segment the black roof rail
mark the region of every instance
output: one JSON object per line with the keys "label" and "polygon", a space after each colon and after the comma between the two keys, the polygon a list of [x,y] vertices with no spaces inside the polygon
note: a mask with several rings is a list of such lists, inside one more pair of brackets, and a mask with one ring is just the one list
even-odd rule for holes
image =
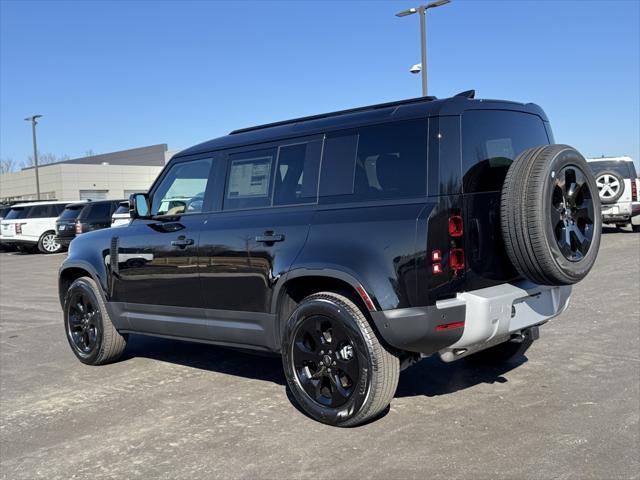
{"label": "black roof rail", "polygon": [[422,102],[438,100],[433,96],[424,96],[426,97],[421,97],[373,105],[337,111],[287,120],[234,130],[229,133],[231,135],[253,131],[261,129],[285,125],[306,121],[315,120],[330,117],[343,115],[362,112],[384,108]]}
{"label": "black roof rail", "polygon": [[471,99],[474,99],[475,97],[475,90],[473,89],[465,91],[459,93],[454,96],[457,97],[463,97]]}

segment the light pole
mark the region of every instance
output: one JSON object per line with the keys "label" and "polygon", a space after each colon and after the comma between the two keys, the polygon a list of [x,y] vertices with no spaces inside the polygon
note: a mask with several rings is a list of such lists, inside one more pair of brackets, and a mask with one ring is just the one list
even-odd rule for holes
{"label": "light pole", "polygon": [[417,7],[408,9],[397,13],[396,16],[401,17],[408,16],[418,12],[420,17],[421,39],[421,61],[420,68],[419,71],[416,64],[411,70],[412,73],[418,73],[420,70],[422,74],[422,95],[427,97],[427,60],[426,37],[426,12],[428,9],[438,7],[450,3],[451,0],[438,0],[431,3]]}
{"label": "light pole", "polygon": [[36,192],[37,200],[40,201],[40,187],[39,182],[38,161],[38,157],[36,137],[36,131],[37,119],[42,117],[42,115],[33,115],[33,116],[25,118],[25,121],[30,121],[32,125],[32,135],[33,147],[34,163],[36,183]]}

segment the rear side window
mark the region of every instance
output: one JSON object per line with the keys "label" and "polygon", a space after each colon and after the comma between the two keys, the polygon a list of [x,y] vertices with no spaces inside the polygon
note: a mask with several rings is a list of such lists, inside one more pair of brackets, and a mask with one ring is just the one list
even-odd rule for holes
{"label": "rear side window", "polygon": [[111,210],[111,203],[100,203],[98,204],[92,204],[87,206],[82,212],[79,217],[80,220],[84,220],[95,221],[109,219]]}
{"label": "rear side window", "polygon": [[42,218],[57,217],[58,215],[56,211],[55,205],[52,204],[48,205],[37,205],[32,207],[29,213],[27,218]]}
{"label": "rear side window", "polygon": [[427,121],[419,120],[364,127],[346,135],[342,133],[330,136],[326,139],[321,177],[321,196],[350,195],[352,201],[413,197],[426,195],[427,179]]}
{"label": "rear side window", "polygon": [[321,141],[308,142],[281,146],[278,150],[277,166],[275,176],[273,205],[291,205],[316,202],[317,197],[320,155],[322,147]]}
{"label": "rear side window", "polygon": [[[275,148],[229,155],[229,171],[224,202],[224,210],[266,207],[271,205],[271,190],[276,152]],[[296,152],[291,152],[292,156]]]}
{"label": "rear side window", "polygon": [[538,116],[522,112],[477,110],[464,112],[462,122],[462,157],[463,187],[465,193],[500,191],[502,187],[508,168],[518,155],[524,150],[549,143],[544,123]]}

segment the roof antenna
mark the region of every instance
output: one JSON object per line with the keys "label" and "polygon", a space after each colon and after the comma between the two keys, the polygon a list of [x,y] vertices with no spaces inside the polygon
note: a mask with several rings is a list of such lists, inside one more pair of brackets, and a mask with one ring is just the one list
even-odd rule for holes
{"label": "roof antenna", "polygon": [[464,97],[470,99],[474,99],[475,97],[475,90],[469,90],[458,93],[454,96],[457,97]]}

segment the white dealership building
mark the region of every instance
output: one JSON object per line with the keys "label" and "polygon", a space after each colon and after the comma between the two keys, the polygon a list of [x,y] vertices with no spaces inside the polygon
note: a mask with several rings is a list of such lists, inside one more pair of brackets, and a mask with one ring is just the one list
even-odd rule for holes
{"label": "white dealership building", "polygon": [[[166,143],[110,153],[91,156],[42,165],[38,168],[41,199],[73,200],[90,199],[113,199],[128,198],[129,194],[147,190],[174,152],[168,151]],[[35,168],[29,167],[18,171],[0,175],[0,201],[36,200],[36,187]]]}

